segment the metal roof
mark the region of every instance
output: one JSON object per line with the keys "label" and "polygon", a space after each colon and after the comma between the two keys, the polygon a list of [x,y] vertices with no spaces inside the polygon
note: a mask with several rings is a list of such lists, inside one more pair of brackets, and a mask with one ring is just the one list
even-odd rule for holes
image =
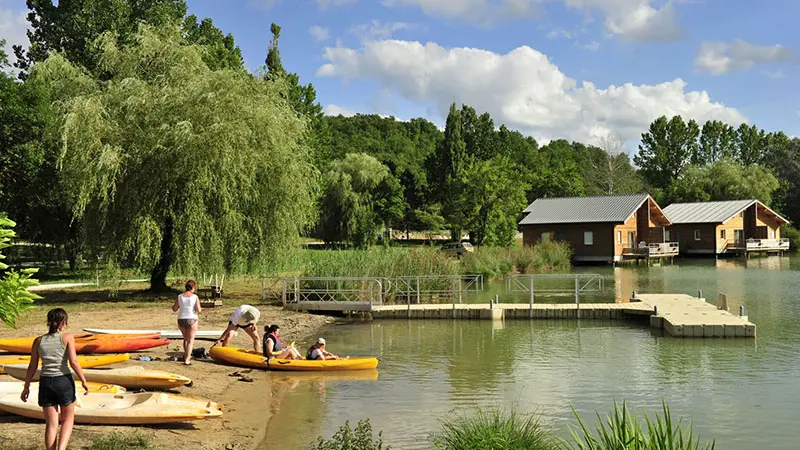
{"label": "metal roof", "polygon": [[710,202],[682,203],[672,204],[663,209],[665,214],[673,224],[692,223],[722,223],[733,217],[753,204],[757,203],[780,219],[786,220],[757,200],[751,199],[747,200],[720,201]]}
{"label": "metal roof", "polygon": [[528,215],[518,224],[523,225],[569,223],[623,222],[624,222],[649,198],[649,194],[636,194],[634,195],[600,196],[588,197],[542,198],[536,200],[523,211]]}

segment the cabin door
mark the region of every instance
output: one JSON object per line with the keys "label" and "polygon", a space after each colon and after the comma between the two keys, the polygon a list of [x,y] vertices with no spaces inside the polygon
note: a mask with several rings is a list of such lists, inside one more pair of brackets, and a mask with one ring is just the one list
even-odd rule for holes
{"label": "cabin door", "polygon": [[742,229],[738,229],[734,230],[734,240],[736,245],[743,245],[744,243],[744,233]]}
{"label": "cabin door", "polygon": [[630,247],[635,248],[639,247],[638,246],[635,240],[635,232],[631,231],[629,231],[628,234],[628,240]]}

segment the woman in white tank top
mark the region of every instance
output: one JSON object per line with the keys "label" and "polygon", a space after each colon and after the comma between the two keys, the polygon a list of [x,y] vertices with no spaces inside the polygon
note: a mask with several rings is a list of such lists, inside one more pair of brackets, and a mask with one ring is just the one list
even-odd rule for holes
{"label": "woman in white tank top", "polygon": [[195,295],[196,283],[194,280],[187,280],[185,287],[186,291],[180,294],[173,305],[172,310],[178,313],[178,326],[183,336],[184,360],[184,364],[190,365],[193,346],[198,327],[198,315],[201,311],[201,307],[197,295]]}

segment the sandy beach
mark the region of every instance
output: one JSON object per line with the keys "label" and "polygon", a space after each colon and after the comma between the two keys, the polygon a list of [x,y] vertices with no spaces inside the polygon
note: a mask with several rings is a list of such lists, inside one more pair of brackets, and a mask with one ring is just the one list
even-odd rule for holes
{"label": "sandy beach", "polygon": [[[117,366],[139,365],[148,368],[173,372],[192,378],[193,384],[173,391],[184,395],[212,400],[223,405],[224,415],[218,419],[159,426],[131,427],[76,425],[69,448],[85,448],[97,437],[114,431],[129,432],[139,431],[149,436],[155,448],[184,449],[252,449],[263,441],[274,403],[279,403],[271,386],[269,373],[256,370],[246,373],[253,381],[242,381],[232,374],[243,369],[218,364],[210,360],[197,360],[189,367],[168,358],[182,354],[181,340],[173,340],[170,345],[147,351],[132,353],[130,360]],[[17,337],[41,334],[46,331],[45,316],[50,307],[64,306],[70,314],[68,332],[79,333],[85,328],[143,329],[177,329],[175,317],[168,296],[156,305],[113,303],[72,303],[58,304],[58,299],[79,293],[62,293],[46,295],[47,304],[41,306],[20,318],[17,330],[0,326],[0,338]],[[264,325],[275,323],[280,325],[283,339],[288,342],[296,341],[299,348],[315,339],[318,330],[334,320],[328,317],[290,312],[278,306],[253,304],[261,310],[260,332]],[[37,449],[42,447],[44,423],[13,416],[0,416],[0,441],[5,449]],[[242,301],[227,301],[223,307],[204,309],[201,318],[200,329],[224,329],[231,311]],[[231,345],[241,347],[252,347],[252,340],[243,332],[239,332]],[[209,348],[213,341],[196,341],[195,346]],[[141,354],[158,360],[144,362],[136,359]],[[9,375],[0,375],[0,381],[15,381]]]}

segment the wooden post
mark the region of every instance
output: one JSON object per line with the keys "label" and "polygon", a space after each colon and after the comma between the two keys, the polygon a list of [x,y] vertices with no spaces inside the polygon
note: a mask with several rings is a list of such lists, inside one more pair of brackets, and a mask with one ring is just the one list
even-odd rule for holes
{"label": "wooden post", "polygon": [[578,319],[580,319],[580,310],[579,289],[579,281],[577,275],[575,278],[575,294],[576,310],[577,308],[576,314]]}
{"label": "wooden post", "polygon": [[282,279],[282,303],[284,308],[286,307],[287,299],[287,281],[284,277],[284,279]]}
{"label": "wooden post", "polygon": [[459,277],[458,282],[458,296],[459,304],[463,303],[462,302],[462,281],[461,277]]}
{"label": "wooden post", "polygon": [[416,294],[417,304],[420,304],[420,280],[419,275],[416,279]]}
{"label": "wooden post", "polygon": [[456,306],[455,301],[455,280],[451,278],[451,287],[452,307],[452,318],[454,319],[456,318],[456,314],[455,310]]}
{"label": "wooden post", "polygon": [[533,317],[534,292],[534,287],[533,276],[531,273],[529,280],[529,298],[530,296],[529,304],[529,318],[532,319]]}
{"label": "wooden post", "polygon": [[410,319],[411,319],[411,296],[408,296],[407,299],[408,304],[407,307],[407,318]]}

